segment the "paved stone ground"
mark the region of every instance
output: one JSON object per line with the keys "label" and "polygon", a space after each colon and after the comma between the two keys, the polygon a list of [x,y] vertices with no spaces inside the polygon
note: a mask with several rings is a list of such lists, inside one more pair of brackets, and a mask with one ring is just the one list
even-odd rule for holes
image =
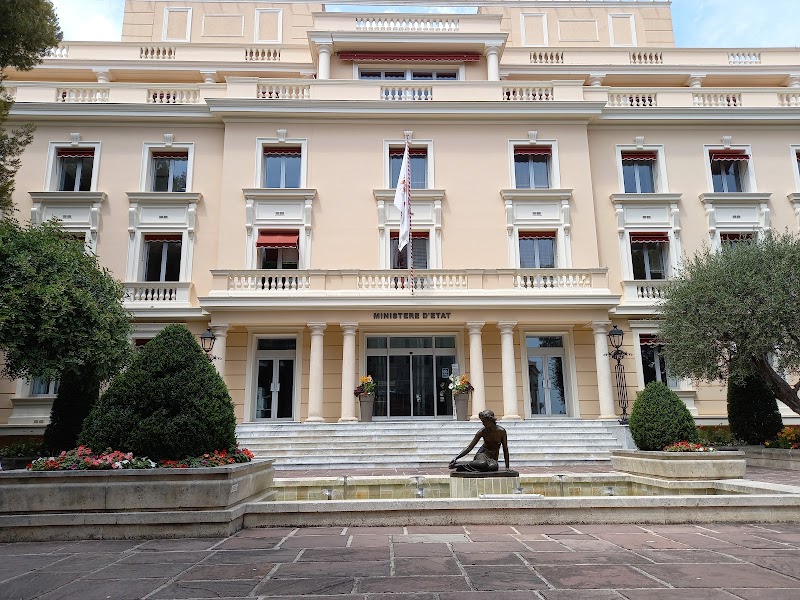
{"label": "paved stone ground", "polygon": [[226,539],[13,543],[0,545],[0,599],[95,600],[246,598],[330,600],[524,600],[800,600],[800,524],[751,525],[743,524],[717,524],[708,526],[670,525],[483,526],[324,528],[272,528],[244,530]]}

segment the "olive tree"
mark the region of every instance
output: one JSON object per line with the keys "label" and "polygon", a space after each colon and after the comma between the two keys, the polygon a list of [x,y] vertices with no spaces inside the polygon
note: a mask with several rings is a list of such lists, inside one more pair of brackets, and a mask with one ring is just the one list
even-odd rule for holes
{"label": "olive tree", "polygon": [[778,399],[794,411],[800,414],[799,382],[793,385],[783,378],[784,373],[791,380],[800,374],[800,238],[787,234],[768,233],[763,239],[726,247],[716,252],[706,248],[687,259],[673,284],[668,287],[661,306],[663,317],[659,333],[671,371],[674,375],[706,381],[722,381],[730,379],[741,384],[750,373],[760,376]]}

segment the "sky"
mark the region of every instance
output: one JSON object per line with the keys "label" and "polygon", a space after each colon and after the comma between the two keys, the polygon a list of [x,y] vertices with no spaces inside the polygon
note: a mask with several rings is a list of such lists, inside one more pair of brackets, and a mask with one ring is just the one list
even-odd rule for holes
{"label": "sky", "polygon": [[[714,47],[737,48],[777,47],[800,47],[800,0],[672,0],[672,10],[677,47]],[[53,0],[57,10],[65,40],[120,40],[124,0]],[[374,7],[374,12],[392,10],[385,7]],[[435,12],[446,12],[440,8]],[[357,10],[365,10],[364,5]]]}

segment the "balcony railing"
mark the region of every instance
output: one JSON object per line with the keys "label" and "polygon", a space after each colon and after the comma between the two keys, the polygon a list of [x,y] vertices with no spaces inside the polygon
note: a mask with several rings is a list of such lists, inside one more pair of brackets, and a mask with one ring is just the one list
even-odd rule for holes
{"label": "balcony railing", "polygon": [[664,298],[664,290],[672,283],[668,280],[637,280],[633,281],[623,281],[624,293],[624,304],[655,305]]}
{"label": "balcony railing", "polygon": [[625,92],[617,93],[615,92],[609,93],[609,98],[607,106],[611,107],[630,108],[651,108],[657,106],[657,92],[649,91],[651,92]]}
{"label": "balcony railing", "polygon": [[546,85],[502,85],[502,101],[509,101],[536,102],[543,101],[550,101],[554,100],[553,87]]}
{"label": "balcony railing", "polygon": [[459,32],[459,18],[413,17],[374,17],[359,16],[355,18],[355,31],[394,32]]}
{"label": "balcony railing", "polygon": [[126,282],[125,287],[125,301],[129,308],[140,307],[162,307],[184,305],[188,306],[190,301],[190,290],[192,286],[192,282]]}
{"label": "balcony railing", "polygon": [[415,271],[413,281],[406,270],[360,270],[346,271],[284,270],[280,271],[262,270],[212,270],[214,285],[212,296],[317,296],[351,294],[406,295],[412,293],[434,295],[444,293],[457,295],[462,294],[540,294],[595,295],[601,293],[609,294],[606,269],[500,269],[496,270],[427,270]]}

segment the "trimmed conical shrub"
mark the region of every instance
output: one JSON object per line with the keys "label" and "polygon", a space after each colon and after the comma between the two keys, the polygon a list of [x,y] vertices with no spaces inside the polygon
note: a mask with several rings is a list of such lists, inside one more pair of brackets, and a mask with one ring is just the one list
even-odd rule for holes
{"label": "trimmed conical shrub", "polygon": [[766,384],[759,376],[754,374],[746,378],[742,384],[738,385],[732,381],[728,382],[727,402],[728,418],[732,436],[749,444],[761,444],[765,441],[774,439],[783,427],[783,423],[774,394]]}
{"label": "trimmed conical shrub", "polygon": [[680,441],[699,442],[694,419],[681,399],[662,382],[651,382],[643,390],[638,393],[631,412],[630,421],[630,431],[634,441],[639,449],[648,451],[661,450],[668,445]]}
{"label": "trimmed conical shrub", "polygon": [[86,374],[75,373],[72,369],[61,374],[58,392],[51,409],[50,422],[45,429],[43,441],[43,447],[53,454],[59,453],[63,450],[70,450],[76,446],[76,441],[82,429],[83,423],[99,396],[100,384],[96,377]]}
{"label": "trimmed conical shrub", "polygon": [[181,325],[169,325],[156,337],[139,350],[126,371],[116,377],[85,420],[80,442],[95,449],[111,448],[149,457],[153,459],[179,459],[233,447],[235,443],[235,418],[233,405],[225,384],[188,329]]}

